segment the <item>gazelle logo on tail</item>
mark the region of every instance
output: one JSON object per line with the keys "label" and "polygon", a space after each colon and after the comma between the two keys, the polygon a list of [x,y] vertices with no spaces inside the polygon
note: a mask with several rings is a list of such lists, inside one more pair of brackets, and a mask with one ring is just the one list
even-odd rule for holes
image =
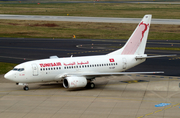
{"label": "gazelle logo on tail", "polygon": [[129,40],[122,53],[120,54],[125,55],[133,55],[136,51],[142,41],[142,40],[144,36],[144,34],[147,30],[149,26],[149,24],[143,23],[143,20],[138,26],[138,27],[135,32]]}
{"label": "gazelle logo on tail", "polygon": [[143,55],[144,53],[145,48],[147,40],[150,24],[152,15],[145,15],[141,22],[139,24],[136,28],[134,32],[133,32],[131,36],[125,45],[120,49],[110,53],[107,55]]}

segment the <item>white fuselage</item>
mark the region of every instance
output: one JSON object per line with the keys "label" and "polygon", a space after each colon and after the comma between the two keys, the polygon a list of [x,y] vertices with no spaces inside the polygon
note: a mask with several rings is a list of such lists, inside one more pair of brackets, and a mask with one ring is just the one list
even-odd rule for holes
{"label": "white fuselage", "polygon": [[[100,56],[93,56],[75,57],[63,58],[47,59],[31,61],[23,63],[18,65],[12,70],[6,74],[6,78],[11,78],[9,79],[18,83],[27,83],[36,82],[55,81],[61,81],[66,73],[70,74],[74,74],[78,75],[78,73],[97,73],[115,72],[119,72],[124,71],[137,65],[145,61],[145,59],[139,59],[137,60],[135,59],[136,55],[104,55]],[[23,69],[22,71],[20,70]]]}

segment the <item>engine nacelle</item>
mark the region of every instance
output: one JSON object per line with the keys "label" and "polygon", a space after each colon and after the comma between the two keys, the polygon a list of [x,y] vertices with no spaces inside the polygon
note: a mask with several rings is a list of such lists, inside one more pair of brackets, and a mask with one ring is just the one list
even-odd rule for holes
{"label": "engine nacelle", "polygon": [[66,77],[63,82],[63,86],[66,88],[72,88],[85,87],[87,84],[87,79],[84,77],[78,77],[74,76],[72,77]]}

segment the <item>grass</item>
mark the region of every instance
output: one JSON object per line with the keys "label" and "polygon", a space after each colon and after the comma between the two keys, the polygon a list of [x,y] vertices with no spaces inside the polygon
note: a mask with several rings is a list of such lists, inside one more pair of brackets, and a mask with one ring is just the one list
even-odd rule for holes
{"label": "grass", "polygon": [[155,18],[175,19],[180,19],[180,15],[178,15],[180,12],[180,4],[136,4],[120,3],[112,4],[114,3],[109,4],[103,3],[95,3],[97,4],[91,3],[65,3],[45,4],[36,4],[30,3],[32,4],[0,4],[0,14],[10,14],[29,15],[43,15],[62,16],[67,16],[68,13],[71,16],[80,16],[99,17],[116,17],[141,18],[146,14],[152,14],[154,19]]}
{"label": "grass", "polygon": [[[179,2],[179,0],[110,0],[113,1],[117,1],[124,2],[125,1],[126,2],[128,1],[133,2],[131,1],[136,2]],[[24,0],[26,1],[21,1],[21,3],[37,3],[52,2],[59,2],[63,1],[63,2],[66,0]],[[10,0],[8,1],[0,1],[0,3],[19,3],[19,1],[18,0],[16,1]],[[94,0],[86,0],[87,1],[94,2]],[[98,0],[101,1],[111,1],[109,0]],[[78,1],[76,0],[67,0],[70,1]],[[83,1],[84,3],[85,0],[77,0],[79,1]]]}
{"label": "grass", "polygon": [[[125,3],[115,4],[105,4],[97,3],[99,4],[85,3],[77,3],[69,4],[71,3],[41,4],[39,5],[34,3],[28,4],[24,4],[18,3],[20,4],[0,4],[0,14],[10,14],[33,15],[44,15],[65,16],[68,14],[71,16],[85,16],[108,17],[132,17],[137,18],[135,17],[142,18],[146,14],[152,14],[154,18],[163,18],[176,19],[180,18],[180,15],[176,15],[180,13],[180,5],[164,4],[129,4]],[[14,20],[0,20],[0,37],[20,37],[43,38],[72,38],[72,35],[76,35],[77,38],[85,39],[127,39],[131,34],[134,30],[137,24],[108,23],[93,23],[71,22],[66,22],[44,21],[36,21]],[[180,25],[151,25],[149,39],[175,40],[179,40],[180,35],[179,33],[180,29]]]}
{"label": "grass", "polygon": [[[115,23],[94,23],[88,22],[90,23],[82,22],[61,22],[55,21],[57,22],[45,21],[37,21],[17,20],[0,20],[0,37],[15,37],[36,38],[72,38],[73,35],[76,35],[76,38],[83,39],[128,39],[134,30],[136,28],[137,24]],[[149,36],[148,39],[151,39],[156,40],[154,39],[163,40],[179,40],[180,35],[179,30],[180,32],[180,26],[178,25],[160,25],[152,24],[150,30]]]}
{"label": "grass", "polygon": [[0,62],[0,74],[4,74],[13,69],[13,67],[17,65],[17,64],[8,63]]}

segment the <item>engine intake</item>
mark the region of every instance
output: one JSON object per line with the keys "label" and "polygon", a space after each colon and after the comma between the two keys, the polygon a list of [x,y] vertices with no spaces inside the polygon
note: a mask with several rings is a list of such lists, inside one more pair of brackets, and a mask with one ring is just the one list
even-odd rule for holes
{"label": "engine intake", "polygon": [[63,82],[63,86],[66,88],[72,88],[85,87],[87,84],[87,79],[84,77],[66,77]]}

